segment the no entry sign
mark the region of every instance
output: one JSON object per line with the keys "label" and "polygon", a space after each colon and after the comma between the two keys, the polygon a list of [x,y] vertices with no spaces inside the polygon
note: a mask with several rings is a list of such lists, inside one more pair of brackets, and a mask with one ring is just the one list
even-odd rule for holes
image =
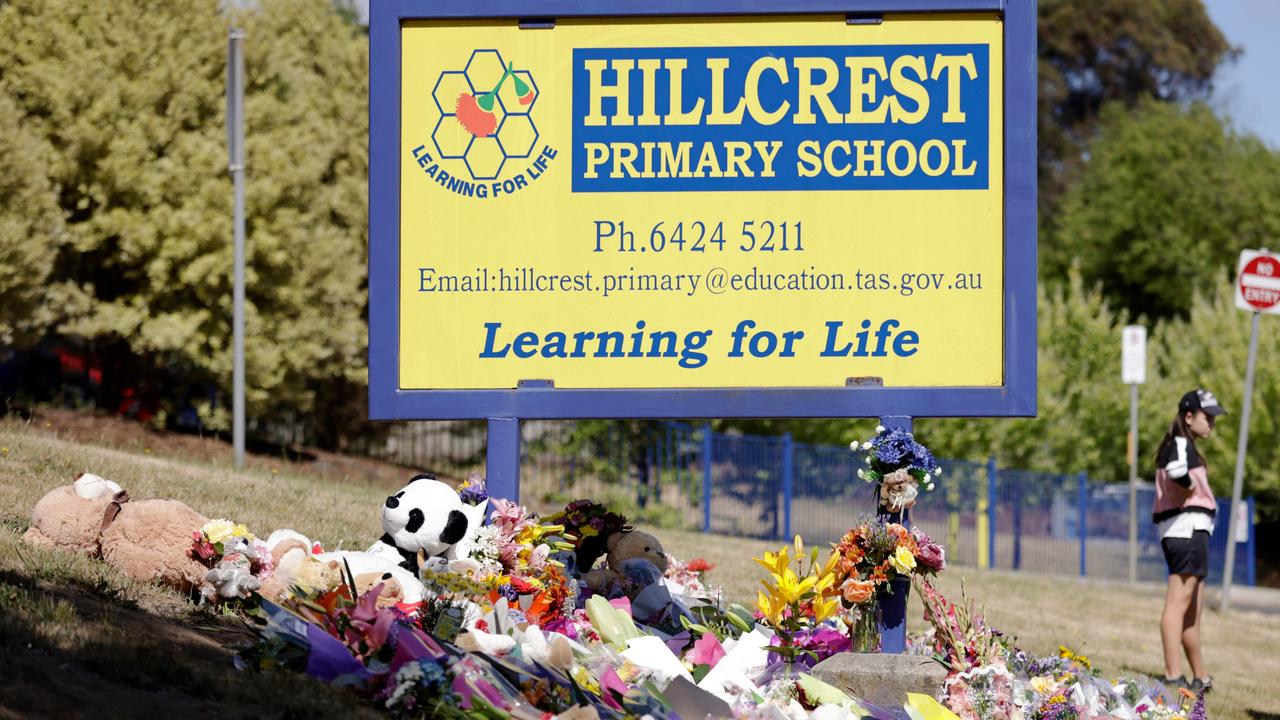
{"label": "no entry sign", "polygon": [[1243,250],[1240,256],[1236,286],[1236,306],[1243,310],[1276,314],[1280,314],[1280,256],[1263,251]]}

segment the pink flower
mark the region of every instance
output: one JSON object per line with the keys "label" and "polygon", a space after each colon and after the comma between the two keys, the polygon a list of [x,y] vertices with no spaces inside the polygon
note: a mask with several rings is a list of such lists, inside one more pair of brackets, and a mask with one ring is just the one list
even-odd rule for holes
{"label": "pink flower", "polygon": [[916,537],[917,546],[916,557],[920,565],[934,572],[944,570],[946,566],[944,548],[930,539],[928,535],[918,529],[914,529],[912,534]]}
{"label": "pink flower", "polygon": [[694,643],[692,648],[686,656],[686,660],[695,665],[706,665],[714,667],[726,654],[717,637],[712,633],[707,632]]}

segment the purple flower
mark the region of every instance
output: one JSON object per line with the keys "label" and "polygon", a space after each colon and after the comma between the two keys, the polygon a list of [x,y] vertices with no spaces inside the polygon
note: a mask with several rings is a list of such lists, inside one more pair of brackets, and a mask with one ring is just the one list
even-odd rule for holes
{"label": "purple flower", "polygon": [[1205,693],[1202,689],[1198,696],[1196,702],[1188,716],[1188,720],[1207,720],[1207,713],[1205,705]]}
{"label": "purple flower", "polygon": [[459,495],[462,502],[471,505],[477,505],[487,500],[489,496],[484,486],[477,487],[469,487],[462,490]]}

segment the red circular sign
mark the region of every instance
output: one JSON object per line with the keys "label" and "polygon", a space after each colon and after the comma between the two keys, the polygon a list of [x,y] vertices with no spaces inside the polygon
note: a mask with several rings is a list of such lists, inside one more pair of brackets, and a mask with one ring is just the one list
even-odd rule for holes
{"label": "red circular sign", "polygon": [[1239,288],[1244,301],[1252,307],[1260,311],[1266,311],[1280,304],[1280,262],[1275,257],[1263,255],[1254,258],[1245,265],[1238,279]]}

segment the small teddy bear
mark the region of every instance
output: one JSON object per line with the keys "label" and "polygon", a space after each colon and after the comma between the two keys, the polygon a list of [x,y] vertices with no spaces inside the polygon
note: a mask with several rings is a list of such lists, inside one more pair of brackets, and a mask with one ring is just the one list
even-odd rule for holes
{"label": "small teddy bear", "polygon": [[375,604],[378,609],[394,607],[404,602],[405,596],[403,589],[394,575],[388,571],[384,573],[365,573],[354,578],[357,595],[362,597],[373,588],[380,586],[380,590]]}
{"label": "small teddy bear", "polygon": [[593,569],[584,575],[583,581],[596,593],[612,597],[622,593],[631,598],[649,585],[660,581],[668,566],[667,557],[659,540],[649,533],[635,530],[623,530],[612,534],[605,540],[608,549],[605,567]]}
{"label": "small teddy bear", "polygon": [[261,581],[251,573],[252,560],[244,550],[235,550],[224,553],[217,566],[206,573],[204,579],[207,584],[202,590],[202,594],[208,599],[214,601],[230,598],[246,598],[252,593],[261,589],[262,585]]}

